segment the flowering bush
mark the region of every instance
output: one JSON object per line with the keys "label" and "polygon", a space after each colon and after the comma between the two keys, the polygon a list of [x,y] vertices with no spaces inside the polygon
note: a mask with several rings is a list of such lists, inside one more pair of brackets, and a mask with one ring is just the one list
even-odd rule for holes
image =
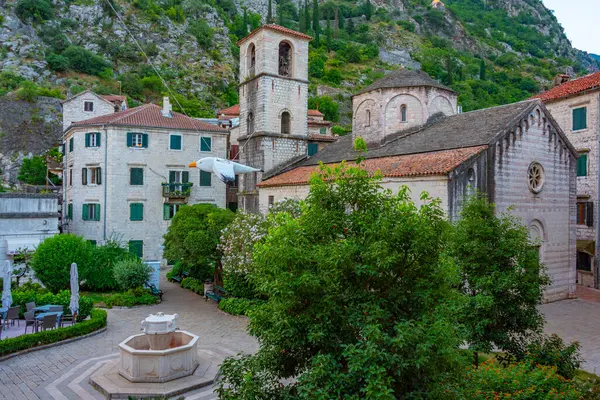
{"label": "flowering bush", "polygon": [[[551,367],[524,363],[512,364],[505,367],[493,360],[488,360],[477,369],[473,368],[468,374],[463,387],[455,391],[457,398],[472,399],[492,399],[547,400],[552,399],[573,400],[582,398],[582,393],[578,389],[577,384],[559,375],[555,367]],[[447,389],[451,392],[455,390]]]}

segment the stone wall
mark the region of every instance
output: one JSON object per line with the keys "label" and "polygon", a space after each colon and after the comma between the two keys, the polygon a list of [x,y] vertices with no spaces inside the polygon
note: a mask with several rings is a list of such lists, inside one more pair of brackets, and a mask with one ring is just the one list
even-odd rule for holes
{"label": "stone wall", "polygon": [[[99,129],[81,127],[70,129],[65,136],[65,142],[74,137],[74,152],[67,152],[65,165],[73,171],[73,184],[69,186],[68,171],[65,182],[66,204],[73,203],[73,220],[69,222],[68,231],[82,235],[87,239],[95,240],[100,244],[114,236],[126,243],[130,240],[144,240],[144,260],[161,260],[163,237],[172,221],[163,219],[163,204],[167,202],[173,203],[178,201],[164,199],[162,192],[162,183],[169,182],[169,171],[189,171],[189,180],[193,184],[187,204],[210,203],[226,208],[226,185],[217,179],[213,173],[210,187],[200,187],[200,170],[188,168],[189,162],[208,156],[226,158],[227,144],[227,133],[183,131],[171,131],[163,129],[142,129],[149,135],[148,148],[144,149],[127,148],[126,137],[128,131],[140,132],[140,127],[110,127],[101,133],[101,148],[84,148],[85,133],[95,131]],[[82,168],[100,166],[102,170],[102,184],[82,186]],[[82,207],[83,203],[99,203],[101,208],[101,221],[82,221]],[[130,186],[130,168],[144,168],[143,186]],[[143,203],[143,221],[130,221],[130,203]],[[169,150],[169,133],[182,134],[182,150]],[[212,140],[212,152],[200,152],[200,136],[210,136]]]}
{"label": "stone wall", "polygon": [[[93,92],[85,92],[77,96],[68,100],[63,103],[63,130],[66,130],[70,126],[72,122],[82,121],[104,115],[115,113],[115,105],[101,98]],[[87,100],[93,102],[93,111],[85,111],[84,104]]]}
{"label": "stone wall", "polygon": [[[521,219],[522,223],[529,227],[532,236],[539,236],[542,240],[540,251],[541,258],[552,281],[551,285],[545,292],[545,301],[554,301],[566,298],[575,292],[575,255],[576,247],[575,236],[576,160],[561,137],[544,115],[543,111],[539,108],[532,112],[530,117],[520,121],[518,127],[501,138],[491,148],[488,163],[493,182],[489,182],[494,189],[492,199],[496,205],[498,213],[507,212]],[[541,191],[537,194],[530,190],[528,172],[530,165],[534,162],[541,164],[544,170],[544,183]]]}
{"label": "stone wall", "polygon": [[[577,177],[577,197],[579,201],[594,202],[594,217],[593,228],[586,225],[577,225],[577,239],[596,242],[597,236],[596,228],[599,222],[598,209],[598,162],[599,158],[598,145],[600,130],[599,110],[600,104],[600,91],[550,102],[545,105],[561,127],[575,148],[582,153],[587,153],[587,176]],[[587,129],[573,131],[573,108],[587,107]],[[597,273],[597,268],[593,268],[591,273],[583,272],[578,275],[578,282],[586,286],[595,287],[598,280]],[[593,265],[597,265],[598,257],[596,257]],[[597,242],[596,250],[599,244]]]}
{"label": "stone wall", "polygon": [[[417,87],[381,89],[357,95],[353,99],[353,134],[358,136],[358,131],[368,143],[381,143],[387,135],[423,125],[433,115],[440,112],[450,116],[457,112],[457,97],[455,93],[437,88],[422,86]],[[406,107],[406,121],[401,120],[401,107]]]}

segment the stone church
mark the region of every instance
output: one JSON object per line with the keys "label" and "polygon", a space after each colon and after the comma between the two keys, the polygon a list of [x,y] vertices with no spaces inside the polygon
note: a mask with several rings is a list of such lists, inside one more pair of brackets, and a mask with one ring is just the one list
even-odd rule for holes
{"label": "stone church", "polygon": [[[449,219],[455,220],[460,212],[462,201],[476,190],[487,194],[499,213],[509,211],[527,225],[532,237],[540,240],[540,255],[553,282],[544,295],[547,302],[569,297],[575,291],[576,211],[576,175],[577,153],[540,99],[465,113],[458,113],[457,93],[420,71],[399,70],[389,74],[353,96],[353,128],[351,133],[309,157],[307,150],[308,36],[276,25],[265,25],[240,41],[240,137],[241,161],[265,172],[242,176],[239,196],[243,210],[265,212],[271,204],[286,198],[305,198],[309,190],[308,183],[311,173],[317,171],[320,163],[334,164],[365,156],[363,167],[371,171],[381,170],[383,177],[382,186],[396,192],[403,186],[408,186],[417,205],[423,190],[440,199]],[[353,149],[353,140],[359,136],[366,140],[368,147],[367,153],[357,154]]]}

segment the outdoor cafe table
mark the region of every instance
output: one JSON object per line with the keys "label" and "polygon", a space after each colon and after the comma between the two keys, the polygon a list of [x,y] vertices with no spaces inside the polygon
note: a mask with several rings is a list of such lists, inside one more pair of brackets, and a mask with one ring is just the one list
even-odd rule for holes
{"label": "outdoor cafe table", "polygon": [[[62,317],[63,313],[62,311],[60,312],[47,312],[41,313],[35,316],[36,320],[39,322],[43,321],[44,317],[46,316],[53,315],[57,315],[57,329],[60,325],[60,321]],[[38,325],[36,325],[36,333],[38,330]]]}
{"label": "outdoor cafe table", "polygon": [[48,304],[50,305],[44,305],[35,307],[33,310],[37,312],[47,312],[49,311],[51,307],[64,307],[61,305],[54,305]]}

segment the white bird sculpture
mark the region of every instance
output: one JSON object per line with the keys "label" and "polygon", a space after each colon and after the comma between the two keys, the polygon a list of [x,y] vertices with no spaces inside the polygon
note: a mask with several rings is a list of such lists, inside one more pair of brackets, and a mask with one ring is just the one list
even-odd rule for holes
{"label": "white bird sculpture", "polygon": [[235,175],[242,174],[261,171],[261,170],[228,160],[216,157],[206,157],[189,164],[189,168],[197,168],[203,171],[214,173],[222,182],[226,183],[235,181]]}

